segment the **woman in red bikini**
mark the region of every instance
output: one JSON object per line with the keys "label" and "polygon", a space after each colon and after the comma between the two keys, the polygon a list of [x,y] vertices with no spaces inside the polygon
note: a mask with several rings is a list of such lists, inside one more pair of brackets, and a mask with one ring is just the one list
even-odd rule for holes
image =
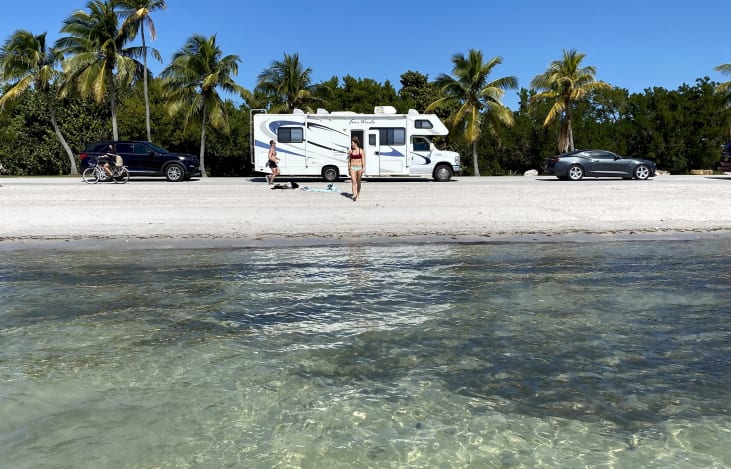
{"label": "woman in red bikini", "polygon": [[353,137],[351,144],[351,148],[348,154],[348,169],[350,174],[352,186],[352,195],[353,201],[357,201],[360,193],[362,176],[366,169],[365,162],[365,155],[360,145],[359,139],[357,137]]}

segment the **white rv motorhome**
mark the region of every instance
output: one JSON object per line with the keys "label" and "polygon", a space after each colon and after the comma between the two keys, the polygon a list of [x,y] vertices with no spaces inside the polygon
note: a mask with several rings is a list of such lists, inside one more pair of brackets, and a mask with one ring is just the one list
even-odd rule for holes
{"label": "white rv motorhome", "polygon": [[366,177],[401,176],[414,176],[431,177],[438,181],[447,181],[461,170],[459,153],[449,151],[443,151],[436,148],[429,137],[449,134],[446,127],[435,114],[420,114],[412,109],[406,114],[397,114],[392,106],[377,106],[372,114],[359,114],[351,112],[330,112],[320,109],[314,114],[307,114],[299,110],[289,114],[252,113],[251,156],[255,172],[270,173],[267,165],[269,142],[273,139],[277,141],[277,155],[280,159],[279,167],[282,176],[320,176],[329,182],[347,176],[347,155],[352,137],[358,137],[366,156]]}

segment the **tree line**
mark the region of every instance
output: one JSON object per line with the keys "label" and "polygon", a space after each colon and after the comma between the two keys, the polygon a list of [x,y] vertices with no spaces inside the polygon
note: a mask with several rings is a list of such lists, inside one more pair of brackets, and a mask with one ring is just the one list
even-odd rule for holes
{"label": "tree line", "polygon": [[[236,84],[239,56],[225,55],[213,36],[192,35],[156,78],[147,70],[147,56],[161,60],[160,53],[146,43],[157,35],[151,14],[167,8],[165,0],[92,0],[63,21],[60,38],[52,45],[46,43],[46,35],[18,29],[0,47],[0,160],[11,175],[77,174],[77,156],[89,142],[106,139],[149,140],[175,151],[198,154],[207,174],[217,176],[250,176],[249,133],[250,109],[287,113],[297,108],[312,112],[318,108],[372,113],[374,106],[389,104],[402,113],[412,109],[439,114],[451,130],[438,144],[461,153],[466,174],[506,175],[541,168],[546,157],[578,148],[603,148],[624,155],[654,159],[660,168],[676,173],[715,168],[721,145],[731,136],[731,82],[715,83],[704,77],[671,91],[656,86],[635,94],[595,79],[596,67],[585,64],[586,55],[575,50],[564,50],[561,57],[531,81],[529,88],[519,88],[516,77],[492,77],[503,60],[498,56],[486,59],[477,48],[452,57],[453,70],[433,79],[415,70],[402,73],[398,92],[391,83],[343,76],[317,83],[311,81],[312,70],[300,62],[298,54],[286,54],[262,72],[253,91]],[[519,94],[518,110],[510,110],[501,101],[510,89]],[[723,64],[715,69],[731,76],[731,64]]]}

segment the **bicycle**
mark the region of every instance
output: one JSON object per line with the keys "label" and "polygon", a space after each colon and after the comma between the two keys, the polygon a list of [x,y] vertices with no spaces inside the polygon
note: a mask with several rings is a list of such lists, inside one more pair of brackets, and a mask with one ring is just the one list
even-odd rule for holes
{"label": "bicycle", "polygon": [[111,176],[106,172],[103,165],[99,164],[98,160],[91,160],[91,166],[84,170],[82,177],[85,183],[90,184],[95,184],[98,182],[105,182],[112,180],[116,183],[121,183],[123,184],[127,182],[129,178],[129,172],[126,166],[111,166]]}

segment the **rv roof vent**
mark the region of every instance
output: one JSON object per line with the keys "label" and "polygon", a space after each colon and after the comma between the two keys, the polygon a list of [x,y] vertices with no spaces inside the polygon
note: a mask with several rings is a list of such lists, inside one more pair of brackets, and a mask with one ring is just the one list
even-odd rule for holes
{"label": "rv roof vent", "polygon": [[374,114],[395,114],[396,112],[395,108],[392,106],[376,106],[374,109]]}
{"label": "rv roof vent", "polygon": [[408,110],[408,115],[419,115],[419,112],[416,110],[411,108],[411,109]]}
{"label": "rv roof vent", "polygon": [[316,113],[319,114],[329,114],[329,113],[326,109],[322,108],[317,108]]}
{"label": "rv roof vent", "polygon": [[304,111],[298,108],[294,108],[296,109],[293,109],[292,114],[305,114]]}

